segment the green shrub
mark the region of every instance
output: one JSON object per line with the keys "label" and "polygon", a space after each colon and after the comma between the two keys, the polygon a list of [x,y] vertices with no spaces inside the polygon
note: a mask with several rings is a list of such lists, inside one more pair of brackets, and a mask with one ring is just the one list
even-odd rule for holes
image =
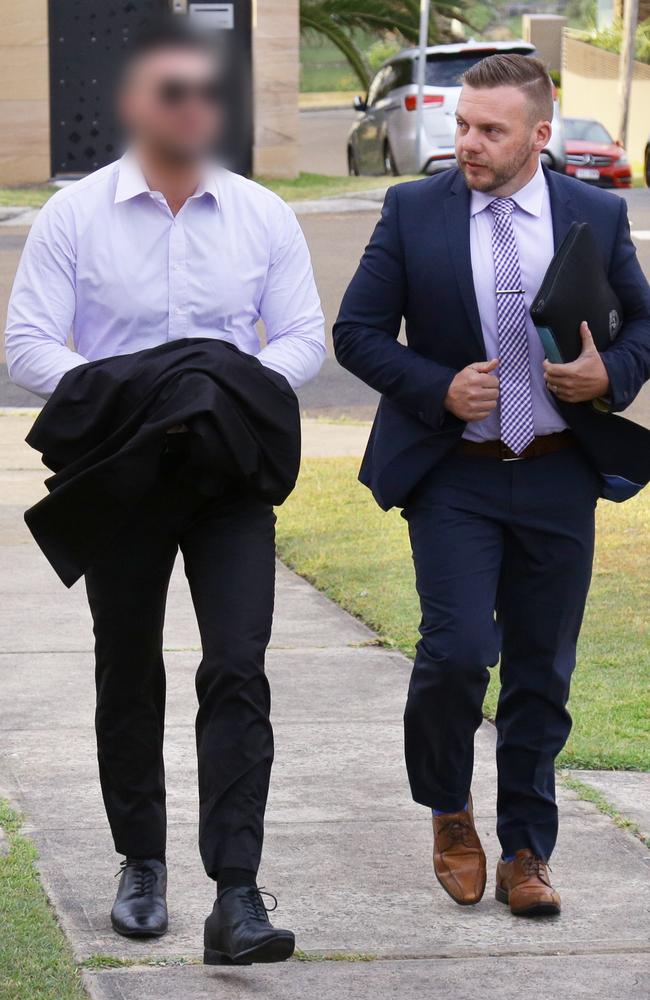
{"label": "green shrub", "polygon": [[367,51],[366,56],[369,66],[373,73],[377,72],[380,67],[388,60],[398,53],[402,47],[395,38],[387,36],[374,42]]}
{"label": "green shrub", "polygon": [[[611,52],[620,53],[622,45],[623,27],[621,19],[614,21],[612,25],[590,33],[587,38],[592,44]],[[636,47],[635,56],[638,61],[650,64],[650,18],[638,24],[636,35]]]}

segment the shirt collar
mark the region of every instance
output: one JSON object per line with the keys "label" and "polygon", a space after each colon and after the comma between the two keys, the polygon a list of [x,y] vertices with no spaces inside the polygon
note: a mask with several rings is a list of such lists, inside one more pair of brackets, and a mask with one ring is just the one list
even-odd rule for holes
{"label": "shirt collar", "polygon": [[[536,172],[530,181],[518,191],[510,196],[521,209],[529,214],[539,218],[542,214],[544,198],[546,191],[546,180],[541,162],[540,162]],[[470,215],[473,217],[488,207],[498,196],[488,192],[471,191]]]}
{"label": "shirt collar", "polygon": [[[119,162],[117,183],[114,202],[118,204],[129,200],[143,194],[155,195],[157,193],[151,191],[136,157],[132,151],[127,151]],[[218,209],[221,207],[217,180],[217,171],[213,165],[207,164],[204,170],[202,181],[191,199],[197,199],[209,194],[213,199]]]}

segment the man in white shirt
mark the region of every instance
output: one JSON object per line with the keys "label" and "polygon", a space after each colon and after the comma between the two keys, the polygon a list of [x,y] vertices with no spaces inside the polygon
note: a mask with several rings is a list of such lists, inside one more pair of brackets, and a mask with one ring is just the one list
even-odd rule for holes
{"label": "man in white shirt", "polygon": [[[306,243],[292,210],[268,190],[209,162],[223,123],[223,89],[212,52],[204,39],[171,22],[137,43],[124,69],[118,95],[120,116],[131,143],[124,158],[56,194],[39,215],[27,242],[11,298],[6,337],[9,373],[16,383],[46,398],[65,374],[75,366],[191,337],[224,339],[285,377],[294,389],[316,375],[325,355],[324,322]],[[274,515],[270,504],[242,495],[207,501],[174,473],[187,439],[182,426],[172,437],[158,488],[108,553],[103,553],[85,576],[96,636],[97,734],[102,789],[116,848],[126,859],[112,918],[114,929],[127,936],[160,935],[167,931],[165,790],[162,751],[165,691],[162,632],[168,582],[179,547],[183,554],[203,642],[203,660],[197,676],[201,851],[207,874],[218,882],[218,899],[206,926],[206,962],[243,964],[284,960],[294,952],[293,934],[271,928],[256,882],[273,749],[264,658],[271,630],[274,583]],[[265,346],[260,350],[257,323],[265,327]]]}

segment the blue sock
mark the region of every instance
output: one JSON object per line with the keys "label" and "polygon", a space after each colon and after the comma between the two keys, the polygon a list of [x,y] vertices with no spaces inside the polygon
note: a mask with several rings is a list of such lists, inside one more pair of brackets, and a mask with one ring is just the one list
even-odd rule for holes
{"label": "blue sock", "polygon": [[[432,808],[432,814],[434,817],[437,816],[450,815],[454,814],[453,812],[438,810]],[[463,811],[467,811],[469,803],[466,803]]]}
{"label": "blue sock", "polygon": [[516,855],[508,855],[502,854],[502,860],[507,863],[511,862],[515,860]]}

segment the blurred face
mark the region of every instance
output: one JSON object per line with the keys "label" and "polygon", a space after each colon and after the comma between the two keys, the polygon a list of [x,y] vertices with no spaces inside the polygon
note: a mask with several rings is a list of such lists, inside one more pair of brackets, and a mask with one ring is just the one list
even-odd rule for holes
{"label": "blurred face", "polygon": [[198,162],[210,153],[220,135],[222,127],[222,100],[221,87],[215,64],[207,53],[171,48],[142,57],[130,70],[120,93],[118,110],[120,119],[132,142],[147,148],[158,158],[167,163],[185,165]]}
{"label": "blurred face", "polygon": [[537,167],[539,155],[548,143],[551,135],[551,124],[547,121],[535,120],[533,107],[522,89],[509,86],[475,89],[465,85],[462,90],[456,113],[457,125],[455,145],[458,164],[470,189],[507,196],[515,192],[528,181]]}

